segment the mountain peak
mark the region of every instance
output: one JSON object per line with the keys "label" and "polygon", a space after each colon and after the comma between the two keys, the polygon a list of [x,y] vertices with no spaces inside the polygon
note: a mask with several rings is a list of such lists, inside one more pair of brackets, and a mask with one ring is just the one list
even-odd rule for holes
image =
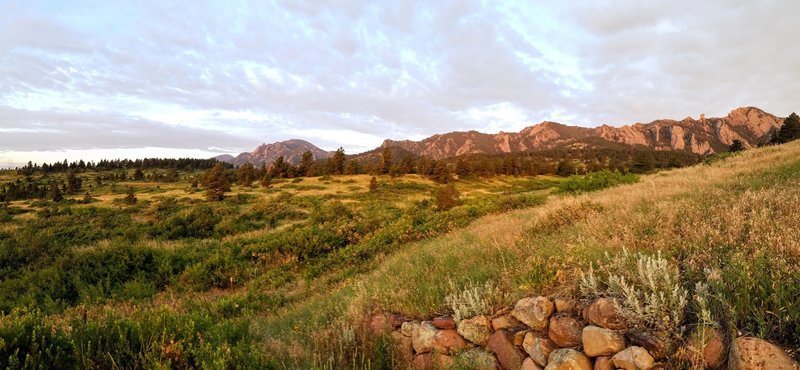
{"label": "mountain peak", "polygon": [[249,162],[257,166],[264,164],[269,165],[275,161],[278,157],[283,156],[286,161],[295,164],[299,163],[304,152],[309,151],[313,154],[315,159],[324,159],[329,157],[330,153],[321,149],[314,145],[304,140],[298,139],[291,139],[268,144],[264,143],[255,148],[252,152],[240,154],[234,158],[226,158],[231,155],[215,157],[216,159],[233,164],[237,166]]}

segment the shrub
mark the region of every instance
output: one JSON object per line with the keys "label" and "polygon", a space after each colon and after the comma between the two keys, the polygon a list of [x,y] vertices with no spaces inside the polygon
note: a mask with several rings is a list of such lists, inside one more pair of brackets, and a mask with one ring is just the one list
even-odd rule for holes
{"label": "shrub", "polygon": [[456,321],[480,315],[486,315],[491,314],[496,305],[502,301],[501,292],[492,281],[487,281],[482,284],[469,282],[466,287],[459,289],[453,281],[449,281],[451,292],[445,298],[445,303],[450,307],[453,312],[453,316]]}
{"label": "shrub", "polygon": [[618,171],[601,170],[603,171],[593,172],[582,176],[578,175],[571,176],[561,183],[558,187],[558,191],[562,193],[578,193],[594,191],[622,184],[631,184],[639,181],[639,176],[631,173],[623,174]]}

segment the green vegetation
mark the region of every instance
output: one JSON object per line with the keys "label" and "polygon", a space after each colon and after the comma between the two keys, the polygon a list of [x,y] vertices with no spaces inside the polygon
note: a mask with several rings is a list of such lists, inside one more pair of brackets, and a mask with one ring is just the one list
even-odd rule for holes
{"label": "green vegetation", "polygon": [[[799,218],[800,142],[726,155],[702,165],[645,175],[599,169],[579,177],[452,176],[445,185],[426,176],[398,174],[401,156],[383,155],[385,175],[337,175],[284,179],[258,169],[235,170],[215,164],[202,169],[145,167],[94,169],[75,167],[72,181],[66,171],[0,172],[0,182],[5,189],[49,189],[53,183],[64,198],[54,202],[53,194],[5,198],[0,207],[0,365],[12,368],[37,368],[56,363],[65,368],[294,368],[403,367],[392,351],[391,339],[372,335],[364,326],[365,317],[377,311],[395,312],[422,319],[446,313],[461,315],[494,311],[526,295],[555,293],[568,296],[611,295],[627,301],[641,326],[679,337],[699,323],[716,326],[730,335],[738,332],[762,337],[800,351],[800,312],[795,303],[800,290]],[[644,296],[664,297],[636,308]],[[268,186],[254,187],[264,173]],[[123,201],[133,192],[136,203]]]}

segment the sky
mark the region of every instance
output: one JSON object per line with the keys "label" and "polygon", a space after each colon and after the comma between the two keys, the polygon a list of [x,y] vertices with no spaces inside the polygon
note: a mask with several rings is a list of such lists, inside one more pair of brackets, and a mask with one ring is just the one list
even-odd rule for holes
{"label": "sky", "polygon": [[755,106],[782,117],[800,107],[800,51],[798,47],[800,0],[624,1],[424,1],[330,0],[174,1],[0,0],[0,167],[28,162],[107,158],[202,157],[253,150],[259,144],[295,138],[307,140],[328,151],[342,146],[348,154],[374,149],[386,138],[418,140],[433,134],[453,131],[512,132],[545,120],[590,127],[608,123],[615,126],[658,119],[724,115],[738,106]]}

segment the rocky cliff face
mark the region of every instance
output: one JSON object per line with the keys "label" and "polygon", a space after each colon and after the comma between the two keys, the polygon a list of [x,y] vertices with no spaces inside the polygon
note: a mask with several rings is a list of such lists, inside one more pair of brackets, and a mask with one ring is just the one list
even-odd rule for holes
{"label": "rocky cliff face", "polygon": [[278,157],[283,156],[286,161],[295,164],[299,163],[304,152],[309,151],[314,155],[315,159],[324,159],[329,157],[331,153],[325,151],[308,142],[301,140],[289,140],[270,144],[262,144],[250,153],[244,152],[235,157],[228,155],[219,156],[215,158],[221,161],[231,163],[237,166],[249,162],[259,166],[265,162],[268,166],[275,161]]}
{"label": "rocky cliff face", "polygon": [[495,154],[561,147],[602,147],[614,145],[632,145],[645,146],[658,150],[684,150],[699,154],[709,154],[726,150],[734,140],[740,140],[747,149],[767,140],[773,129],[779,128],[784,119],[752,107],[743,107],[734,110],[724,117],[695,119],[688,117],[680,121],[666,119],[617,127],[607,125],[591,128],[569,126],[554,122],[544,122],[524,129],[518,133],[510,133],[486,134],[475,131],[449,133],[430,137],[421,141],[398,141],[386,140],[382,146],[400,147],[414,154],[440,159],[471,153]]}

